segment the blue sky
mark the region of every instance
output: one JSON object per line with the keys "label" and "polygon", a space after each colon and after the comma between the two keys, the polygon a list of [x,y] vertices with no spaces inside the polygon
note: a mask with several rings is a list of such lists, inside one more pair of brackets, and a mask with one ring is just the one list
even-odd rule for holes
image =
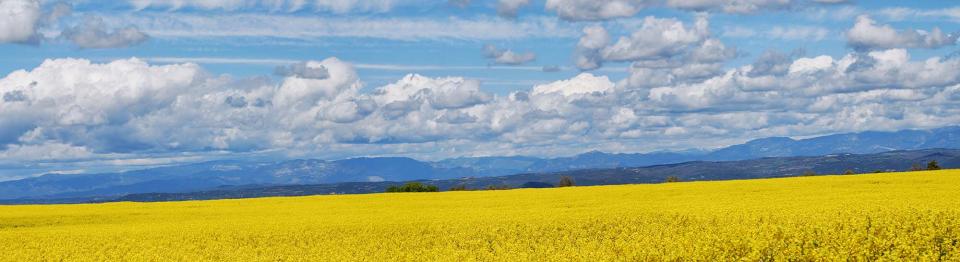
{"label": "blue sky", "polygon": [[730,0],[691,1],[679,0],[500,0],[496,1],[350,0],[179,0],[72,1],[0,0],[0,85],[0,180],[53,172],[78,173],[123,170],[166,164],[229,158],[335,158],[398,155],[429,159],[463,156],[502,155],[561,156],[588,151],[633,152],[714,148],[770,136],[801,137],[855,131],[930,128],[956,124],[960,93],[956,39],[960,27],[960,6],[953,1]]}

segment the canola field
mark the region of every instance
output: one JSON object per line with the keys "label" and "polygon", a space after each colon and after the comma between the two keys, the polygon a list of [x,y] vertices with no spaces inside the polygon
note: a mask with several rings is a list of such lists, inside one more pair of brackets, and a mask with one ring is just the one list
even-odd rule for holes
{"label": "canola field", "polygon": [[857,261],[960,261],[960,170],[754,180],[489,191],[321,196],[161,203],[124,203],[30,206],[0,206],[0,261],[494,261],[654,261],[669,260],[722,261],[739,260],[758,261],[787,260],[820,261],[852,260]]}

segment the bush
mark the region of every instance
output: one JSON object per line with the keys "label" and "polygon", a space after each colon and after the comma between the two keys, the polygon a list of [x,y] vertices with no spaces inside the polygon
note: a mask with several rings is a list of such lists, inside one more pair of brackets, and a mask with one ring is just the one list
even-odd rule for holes
{"label": "bush", "polygon": [[811,176],[815,176],[818,174],[812,171],[806,171],[800,176],[804,176],[806,177]]}
{"label": "bush", "polygon": [[387,188],[386,192],[439,192],[439,187],[432,185],[425,185],[421,183],[417,182],[411,182],[401,186],[391,186]]}
{"label": "bush", "polygon": [[852,175],[857,174],[852,170],[846,170],[844,174],[845,175]]}
{"label": "bush", "polygon": [[665,180],[666,183],[669,183],[680,182],[680,178],[676,176],[668,176]]}
{"label": "bush", "polygon": [[571,177],[567,176],[562,176],[559,182],[558,187],[568,187],[575,186],[575,182],[574,181]]}
{"label": "bush", "polygon": [[930,161],[927,166],[927,170],[940,170],[941,168],[936,160],[932,160],[934,161]]}

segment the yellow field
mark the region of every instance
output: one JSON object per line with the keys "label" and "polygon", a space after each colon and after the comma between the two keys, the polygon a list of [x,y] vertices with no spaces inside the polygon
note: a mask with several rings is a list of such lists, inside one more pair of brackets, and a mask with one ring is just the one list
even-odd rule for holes
{"label": "yellow field", "polygon": [[612,261],[689,260],[919,260],[960,260],[960,171],[923,172],[736,181],[495,191],[351,195],[160,203],[125,203],[41,206],[0,206],[0,259],[7,261],[61,260],[78,261],[150,260],[154,261],[241,260],[365,260],[369,261],[414,260],[550,260]]}

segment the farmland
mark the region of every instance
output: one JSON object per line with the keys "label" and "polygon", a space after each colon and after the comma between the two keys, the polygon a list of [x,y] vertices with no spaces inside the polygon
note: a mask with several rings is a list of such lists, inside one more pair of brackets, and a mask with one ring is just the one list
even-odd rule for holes
{"label": "farmland", "polygon": [[960,170],[727,181],[457,192],[342,195],[151,203],[119,203],[64,205],[0,206],[0,261],[60,260],[75,261],[136,260],[140,261],[265,260],[451,260],[585,260],[589,261],[628,260],[848,260],[960,260]]}

